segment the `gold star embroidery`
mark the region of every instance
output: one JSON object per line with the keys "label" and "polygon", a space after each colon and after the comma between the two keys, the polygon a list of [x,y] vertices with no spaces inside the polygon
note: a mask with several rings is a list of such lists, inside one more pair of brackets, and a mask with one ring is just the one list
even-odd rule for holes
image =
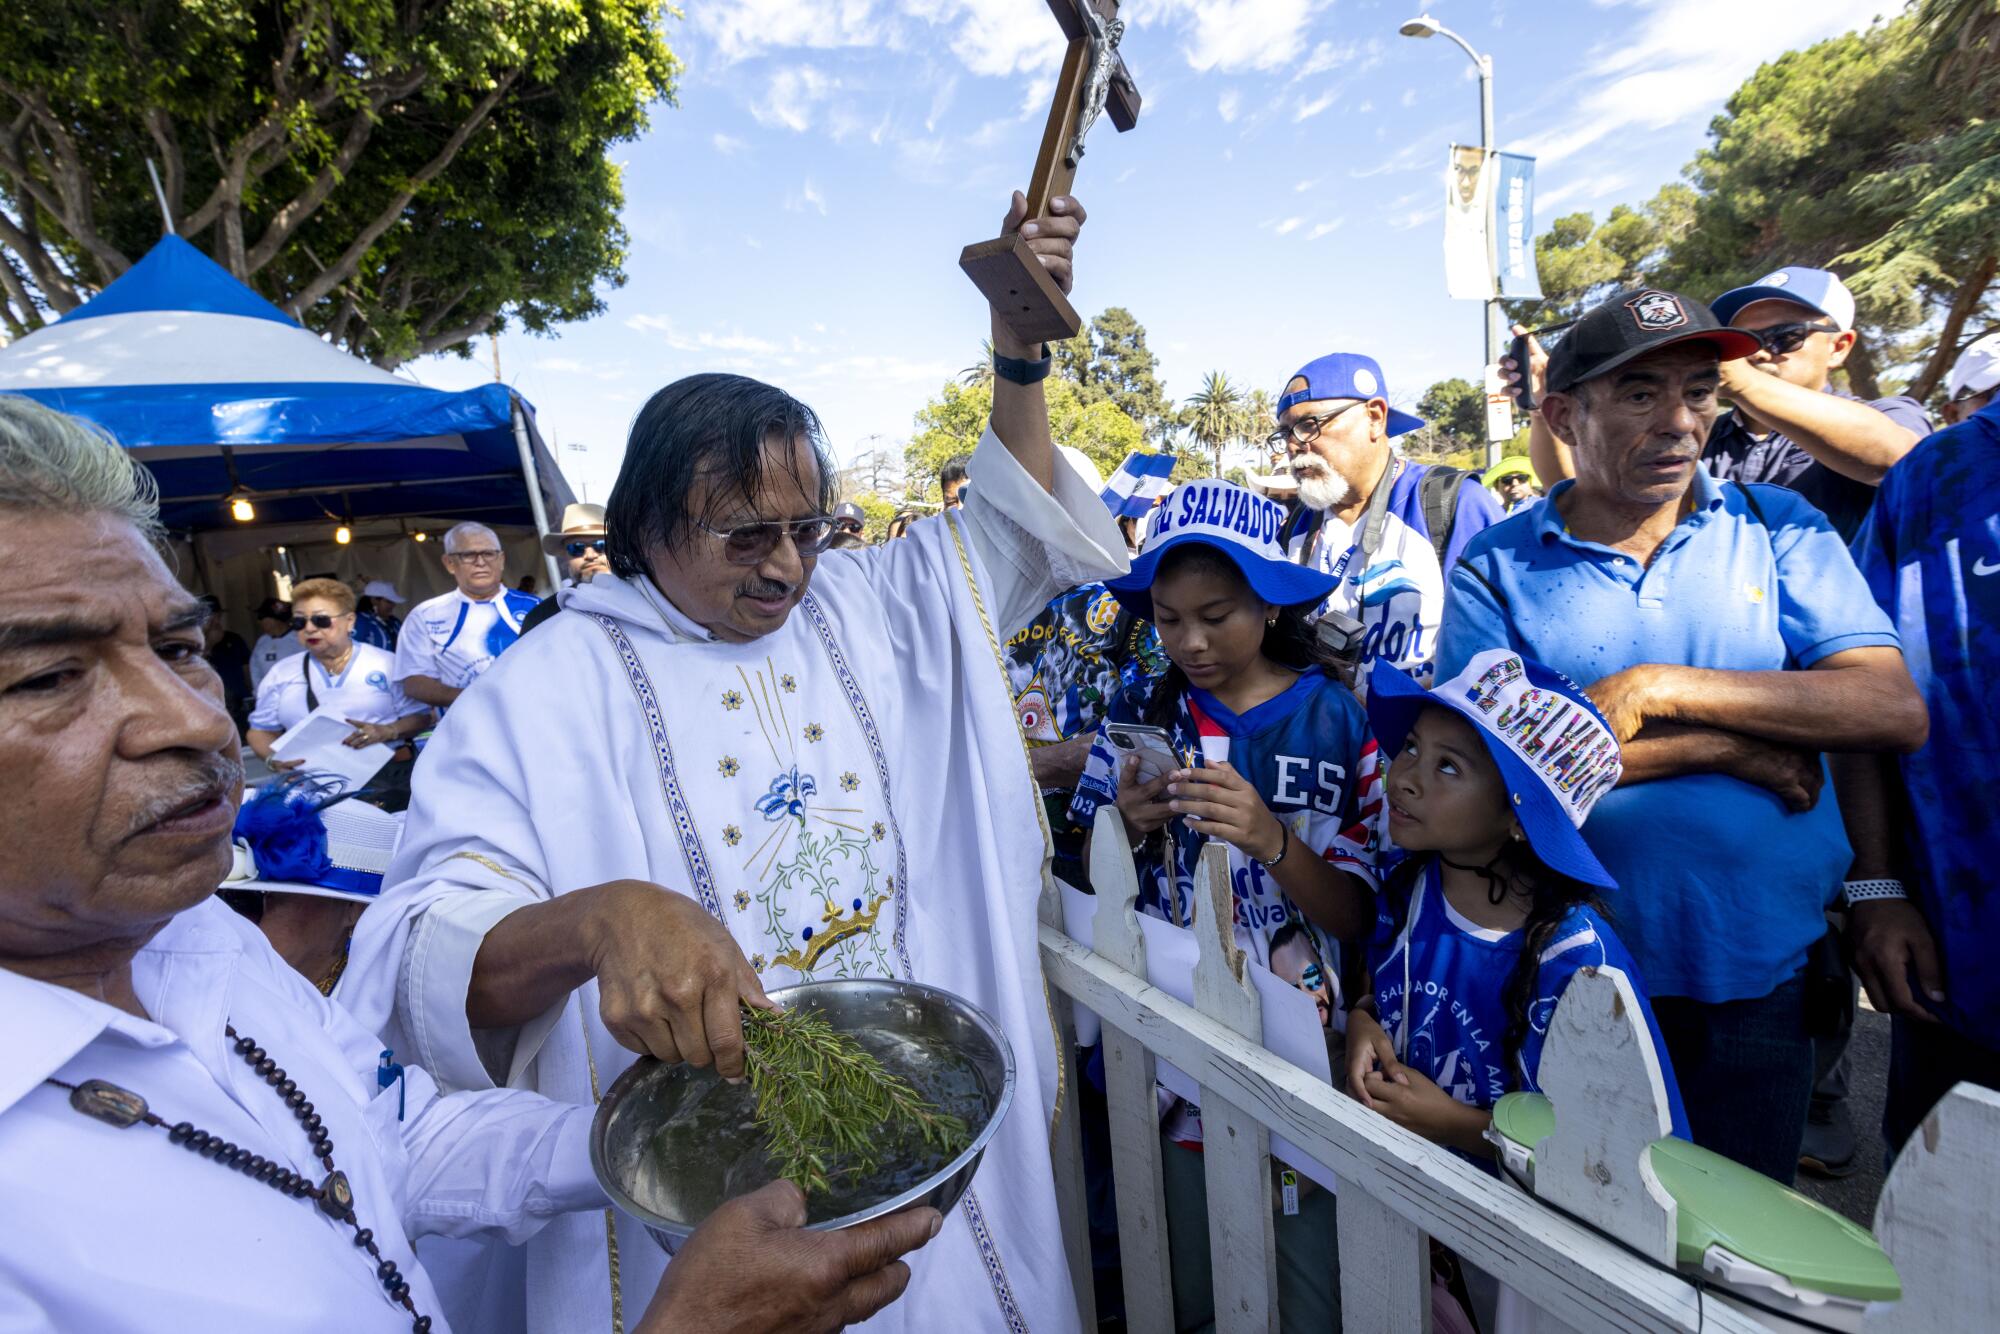
{"label": "gold star embroidery", "polygon": [[809,723],[804,730],[804,737],[811,743],[816,743],[824,738],[824,730],[822,726],[816,723]]}

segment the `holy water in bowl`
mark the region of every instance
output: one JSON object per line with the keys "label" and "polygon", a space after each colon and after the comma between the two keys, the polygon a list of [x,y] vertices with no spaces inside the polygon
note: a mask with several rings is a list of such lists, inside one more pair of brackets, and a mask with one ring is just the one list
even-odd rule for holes
{"label": "holy water in bowl", "polygon": [[[762,1186],[778,1175],[766,1152],[764,1135],[755,1122],[755,1096],[748,1082],[732,1085],[712,1078],[648,1139],[635,1141],[615,1170],[636,1204],[672,1216],[675,1201],[702,1200],[718,1203]],[[949,1040],[930,1036],[914,1037],[882,1029],[855,1029],[846,1034],[940,1111],[963,1120],[969,1139],[978,1137],[995,1093],[984,1084],[977,1068]],[[831,1191],[807,1197],[809,1222],[841,1218],[912,1189],[934,1175],[957,1155],[941,1145],[928,1144],[917,1128],[898,1122],[882,1129],[890,1142],[877,1141],[878,1165],[870,1175],[852,1179],[840,1157],[827,1162]]]}

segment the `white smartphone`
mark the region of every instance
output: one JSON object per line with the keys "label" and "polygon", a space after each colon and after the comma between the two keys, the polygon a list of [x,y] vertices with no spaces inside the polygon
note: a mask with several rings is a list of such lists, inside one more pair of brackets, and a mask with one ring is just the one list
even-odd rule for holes
{"label": "white smartphone", "polygon": [[1117,766],[1117,772],[1122,779],[1124,758],[1129,755],[1137,756],[1139,763],[1137,778],[1138,782],[1151,782],[1184,766],[1174,750],[1169,733],[1161,727],[1146,724],[1107,722],[1106,732]]}

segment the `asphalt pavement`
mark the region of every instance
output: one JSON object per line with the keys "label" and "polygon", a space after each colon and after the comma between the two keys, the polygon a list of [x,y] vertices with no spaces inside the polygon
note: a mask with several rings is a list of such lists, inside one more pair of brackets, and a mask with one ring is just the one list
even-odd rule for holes
{"label": "asphalt pavement", "polygon": [[1833,1181],[1800,1171],[1795,1184],[1800,1191],[1866,1227],[1872,1227],[1874,1210],[1884,1183],[1886,1148],[1881,1133],[1890,1040],[1889,1018],[1868,1008],[1864,996],[1858,1010],[1849,1048],[1849,1088],[1848,1107],[1858,1144],[1852,1175]]}

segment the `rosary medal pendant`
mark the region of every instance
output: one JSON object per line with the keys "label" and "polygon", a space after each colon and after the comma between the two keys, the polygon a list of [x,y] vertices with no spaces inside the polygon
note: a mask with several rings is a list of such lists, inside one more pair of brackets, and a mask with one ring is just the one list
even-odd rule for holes
{"label": "rosary medal pendant", "polygon": [[322,1211],[339,1221],[346,1221],[353,1216],[353,1198],[350,1185],[343,1171],[334,1170],[320,1184],[317,1202]]}
{"label": "rosary medal pendant", "polygon": [[120,1128],[125,1128],[144,1120],[148,1111],[148,1103],[140,1095],[105,1081],[92,1079],[77,1086],[70,1092],[69,1101],[74,1109],[90,1117]]}

